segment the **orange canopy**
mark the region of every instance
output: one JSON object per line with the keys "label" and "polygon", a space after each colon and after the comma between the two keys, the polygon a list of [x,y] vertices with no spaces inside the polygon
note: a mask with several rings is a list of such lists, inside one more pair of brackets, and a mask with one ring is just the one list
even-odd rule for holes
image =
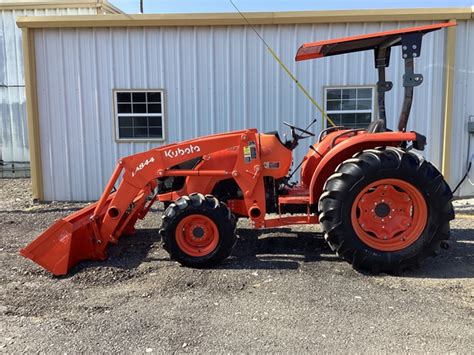
{"label": "orange canopy", "polygon": [[390,42],[390,47],[400,45],[402,35],[419,32],[423,34],[440,29],[445,27],[456,26],[454,22],[443,23],[393,30],[355,36],[309,43],[305,43],[298,49],[295,60],[298,61],[348,53],[373,49],[386,42]]}

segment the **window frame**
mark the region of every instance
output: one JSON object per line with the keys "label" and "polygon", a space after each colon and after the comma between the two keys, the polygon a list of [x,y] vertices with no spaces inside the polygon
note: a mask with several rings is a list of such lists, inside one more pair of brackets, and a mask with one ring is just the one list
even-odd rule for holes
{"label": "window frame", "polygon": [[[166,109],[165,105],[166,99],[166,94],[164,89],[160,88],[134,89],[120,88],[116,88],[112,90],[113,100],[113,115],[115,138],[116,143],[143,142],[162,142],[166,141]],[[118,106],[117,93],[137,93],[135,92],[154,93],[158,92],[161,93],[161,114],[152,114],[158,117],[161,115],[162,122],[162,137],[160,138],[149,137],[141,138],[120,138],[119,131],[119,119]],[[123,114],[127,116],[140,117],[140,116],[145,117],[150,116],[150,114],[135,114],[131,113],[129,114]]]}
{"label": "window frame", "polygon": [[[323,87],[324,111],[329,117],[329,115],[327,108],[327,94],[328,90],[337,89],[361,89],[368,88],[372,89],[372,104],[370,110],[331,110],[330,113],[338,114],[351,113],[371,113],[372,118],[371,123],[375,119],[377,96],[376,89],[376,85],[328,85]],[[325,124],[324,125],[324,129],[328,128],[328,120],[324,119]]]}

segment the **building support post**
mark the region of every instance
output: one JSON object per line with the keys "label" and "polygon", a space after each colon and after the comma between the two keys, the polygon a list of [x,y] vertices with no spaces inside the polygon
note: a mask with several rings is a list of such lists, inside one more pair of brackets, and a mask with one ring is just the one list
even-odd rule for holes
{"label": "building support post", "polygon": [[[442,173],[447,181],[450,182],[450,172],[451,164],[450,166],[452,138],[452,121],[454,84],[456,40],[456,26],[448,27],[445,40],[445,51],[444,74],[444,94],[443,117],[443,127],[441,167]],[[451,22],[455,22],[455,20],[450,20]]]}
{"label": "building support post", "polygon": [[31,176],[33,200],[40,201],[44,200],[43,187],[40,138],[39,125],[38,104],[37,97],[35,48],[34,41],[34,29],[23,28],[22,33],[24,64],[26,99],[27,118],[30,159]]}

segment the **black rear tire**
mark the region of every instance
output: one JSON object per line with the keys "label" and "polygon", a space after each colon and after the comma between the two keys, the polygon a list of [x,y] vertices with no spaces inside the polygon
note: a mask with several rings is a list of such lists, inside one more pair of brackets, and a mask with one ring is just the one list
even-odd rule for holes
{"label": "black rear tire", "polygon": [[[198,268],[211,267],[220,263],[228,257],[231,253],[236,241],[236,219],[227,206],[211,195],[203,195],[199,193],[194,193],[187,196],[182,196],[168,206],[164,213],[162,227],[160,231],[164,242],[164,249],[168,251],[171,259],[176,261],[185,266]],[[177,240],[177,233],[183,232],[178,230],[181,221],[190,215],[199,218],[209,219],[215,226],[218,232],[218,241],[216,247],[205,254],[201,256],[191,255],[187,251],[182,248]]]}
{"label": "black rear tire", "polygon": [[[363,151],[342,163],[327,181],[319,201],[319,218],[325,233],[325,238],[329,245],[342,258],[352,264],[354,268],[378,272],[385,272],[397,274],[406,269],[417,268],[426,257],[437,255],[443,242],[450,237],[449,221],[455,218],[451,201],[452,193],[440,172],[431,164],[412,152],[408,152],[398,148],[388,147]],[[396,179],[405,181],[414,187],[420,192],[426,203],[427,215],[425,227],[414,242],[400,250],[390,251],[379,250],[364,243],[363,239],[358,236],[353,225],[352,208],[357,196],[369,185],[384,179]]]}

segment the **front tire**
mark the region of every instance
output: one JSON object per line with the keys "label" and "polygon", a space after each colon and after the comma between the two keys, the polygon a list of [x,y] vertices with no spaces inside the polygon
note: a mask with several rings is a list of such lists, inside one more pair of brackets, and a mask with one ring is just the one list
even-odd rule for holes
{"label": "front tire", "polygon": [[236,221],[234,216],[225,204],[219,201],[212,195],[203,195],[199,193],[194,193],[187,196],[183,196],[168,206],[164,213],[162,227],[160,232],[163,237],[165,250],[169,252],[171,258],[186,266],[199,268],[215,266],[227,258],[231,253],[236,240]]}
{"label": "front tire", "polygon": [[408,268],[417,268],[426,257],[435,255],[439,252],[441,243],[450,238],[449,221],[455,218],[451,201],[452,193],[439,171],[430,163],[420,158],[414,153],[391,147],[363,151],[340,165],[336,171],[327,181],[319,202],[320,218],[325,233],[325,237],[331,248],[356,268],[379,272],[387,272],[397,274]]}

